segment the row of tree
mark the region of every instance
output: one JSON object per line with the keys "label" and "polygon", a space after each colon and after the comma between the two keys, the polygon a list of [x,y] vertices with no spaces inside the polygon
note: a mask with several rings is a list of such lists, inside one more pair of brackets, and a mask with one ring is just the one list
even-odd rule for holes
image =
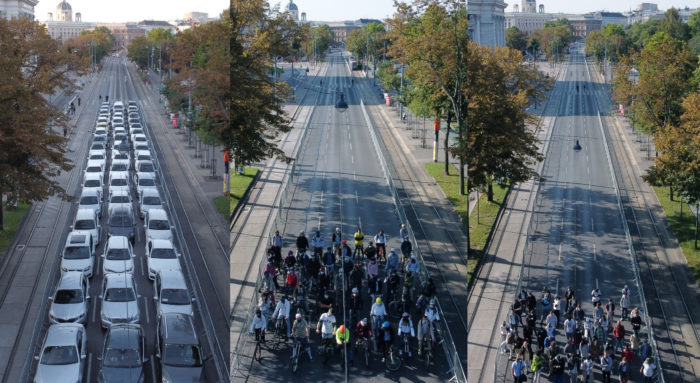
{"label": "row of tree", "polygon": [[529,36],[515,26],[506,29],[506,46],[513,49],[523,52],[527,52],[532,56],[536,56],[541,50],[549,60],[559,60],[564,54],[573,39],[573,30],[570,21],[564,17],[553,21],[549,21],[545,23],[542,29],[538,29],[532,32]]}

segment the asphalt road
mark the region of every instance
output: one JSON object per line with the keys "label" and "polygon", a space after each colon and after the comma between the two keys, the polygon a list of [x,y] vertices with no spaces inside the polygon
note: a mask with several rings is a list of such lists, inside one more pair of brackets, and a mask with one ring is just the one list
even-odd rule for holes
{"label": "asphalt road", "polygon": [[[285,242],[283,253],[293,249],[295,238],[304,229],[309,237],[316,229],[320,230],[328,247],[332,231],[338,226],[349,240],[359,225],[365,234],[365,243],[382,228],[390,239],[387,247],[399,248],[398,232],[400,225],[386,181],[370,138],[358,100],[350,92],[350,81],[347,65],[335,55],[333,60],[324,79],[322,93],[313,114],[298,166],[302,169],[288,209],[284,227],[278,228],[283,235]],[[313,360],[310,364],[306,355],[302,358],[302,368],[295,376],[290,372],[291,341],[274,348],[276,342],[272,341],[270,347],[263,349],[263,358],[261,362],[254,361],[246,382],[261,382],[341,380],[346,376],[344,366],[338,354],[324,367],[319,360],[320,335],[314,333],[311,337]],[[348,368],[348,381],[399,381],[418,380],[428,382],[446,381],[448,367],[441,350],[436,350],[436,360],[427,371],[416,355],[416,345],[414,341],[412,359],[406,361],[401,370],[395,374],[387,372],[377,356],[373,357],[368,369],[358,362]],[[343,92],[350,107],[343,114],[333,107],[338,99],[338,92]],[[363,317],[368,315],[371,304],[363,289]],[[319,312],[312,311],[310,325],[315,327]],[[338,324],[343,322],[343,312],[336,312]],[[392,320],[392,326],[396,329],[397,321]],[[275,339],[270,334],[267,339]]]}

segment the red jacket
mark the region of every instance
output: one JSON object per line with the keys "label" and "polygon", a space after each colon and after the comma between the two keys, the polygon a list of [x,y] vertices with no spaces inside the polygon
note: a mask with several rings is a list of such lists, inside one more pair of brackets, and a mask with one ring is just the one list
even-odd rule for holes
{"label": "red jacket", "polygon": [[287,276],[286,285],[291,287],[294,288],[297,286],[297,275],[295,274],[289,273]]}
{"label": "red jacket", "polygon": [[629,349],[625,349],[627,350],[623,350],[621,354],[621,357],[626,359],[628,363],[632,363],[630,362],[634,359],[635,355],[633,351]]}
{"label": "red jacket", "polygon": [[620,339],[624,338],[625,334],[625,329],[623,325],[621,323],[613,328],[613,336],[616,338]]}

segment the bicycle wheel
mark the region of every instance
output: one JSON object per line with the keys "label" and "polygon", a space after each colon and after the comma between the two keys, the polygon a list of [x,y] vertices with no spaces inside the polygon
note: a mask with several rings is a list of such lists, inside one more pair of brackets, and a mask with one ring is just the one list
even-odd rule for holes
{"label": "bicycle wheel", "polygon": [[426,369],[428,369],[430,365],[431,360],[431,356],[432,350],[430,345],[428,345],[424,347],[424,351],[423,352],[425,359],[425,363]]}
{"label": "bicycle wheel", "polygon": [[390,371],[395,372],[399,370],[401,366],[401,359],[392,351],[390,351],[386,359],[386,368]]}
{"label": "bicycle wheel", "polygon": [[256,345],[254,352],[254,359],[258,361],[258,363],[261,359],[261,346],[260,342],[257,342]]}
{"label": "bicycle wheel", "polygon": [[291,367],[293,375],[297,372],[300,362],[300,356],[301,348],[297,345],[295,345],[295,355],[292,359]]}
{"label": "bicycle wheel", "polygon": [[363,347],[364,353],[364,358],[365,366],[368,367],[369,365],[369,349],[367,344],[366,341]]}

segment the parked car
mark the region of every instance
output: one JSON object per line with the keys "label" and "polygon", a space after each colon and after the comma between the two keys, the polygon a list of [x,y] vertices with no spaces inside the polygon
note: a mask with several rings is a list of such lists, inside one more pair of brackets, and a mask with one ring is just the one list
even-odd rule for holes
{"label": "parked car", "polygon": [[190,294],[188,288],[181,270],[179,268],[174,270],[160,270],[156,275],[154,282],[154,300],[156,303],[156,311],[159,316],[165,313],[181,313],[189,315],[193,315],[193,310],[192,303],[195,299]]}
{"label": "parked car", "polygon": [[34,358],[38,363],[34,380],[35,383],[74,382],[82,383],[84,380],[83,376],[87,361],[86,355],[87,343],[87,333],[83,324],[73,323],[60,323],[49,326],[40,354]]}
{"label": "parked car", "polygon": [[88,190],[83,190],[80,196],[78,204],[78,209],[92,209],[100,218],[102,215],[102,204],[99,193],[93,189],[86,189]]}
{"label": "parked car", "polygon": [[128,189],[115,189],[110,192],[108,206],[108,211],[115,207],[120,206],[132,207],[132,201],[131,194]]}
{"label": "parked car", "polygon": [[90,173],[85,175],[83,181],[83,191],[92,190],[98,193],[100,200],[102,199],[103,185],[103,178],[98,174]]}
{"label": "parked car", "polygon": [[134,183],[136,187],[137,198],[140,198],[140,194],[145,190],[149,189],[157,191],[156,181],[155,177],[155,173],[141,172],[137,172],[134,177]]}
{"label": "parked car", "polygon": [[98,215],[93,209],[78,209],[71,229],[76,233],[83,233],[89,235],[93,253],[95,253],[101,238],[101,227]]}
{"label": "parked car", "polygon": [[157,324],[156,356],[160,361],[160,367],[162,379],[169,382],[173,381],[192,382],[204,382],[204,372],[203,368],[204,362],[208,357],[203,357],[201,349],[191,316],[179,313],[167,313],[159,317]]}
{"label": "parked car", "polygon": [[158,273],[163,270],[181,270],[179,259],[180,255],[173,244],[170,240],[157,239],[147,242],[146,249],[148,275],[149,279],[155,279]]}
{"label": "parked car", "polygon": [[138,205],[140,218],[144,219],[146,214],[153,209],[163,209],[163,202],[161,198],[157,189],[143,189],[139,198],[139,203]]}
{"label": "parked car", "polygon": [[134,234],[134,227],[135,223],[133,211],[131,206],[118,206],[108,210],[108,221],[109,225],[108,232],[109,236],[126,236],[133,245],[135,239]]}
{"label": "parked car", "polygon": [[144,222],[145,233],[147,241],[153,239],[163,239],[172,240],[173,235],[172,232],[173,227],[171,226],[166,213],[163,209],[150,209],[145,217]]}

